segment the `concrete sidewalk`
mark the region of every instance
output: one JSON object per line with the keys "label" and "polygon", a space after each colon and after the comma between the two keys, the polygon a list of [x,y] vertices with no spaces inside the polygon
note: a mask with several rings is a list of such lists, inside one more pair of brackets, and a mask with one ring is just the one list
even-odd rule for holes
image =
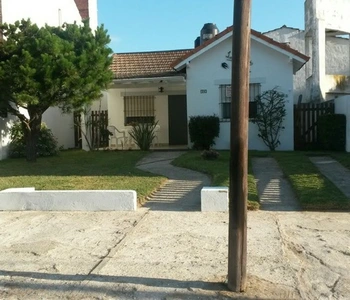
{"label": "concrete sidewalk", "polygon": [[[204,213],[193,211],[165,210],[142,208],[136,212],[63,213],[41,212],[0,212],[0,240],[0,299],[7,299],[347,299],[350,295],[350,246],[349,213],[338,213],[257,211],[248,213],[248,285],[246,294],[237,294],[228,292],[224,283],[227,272],[227,253],[228,213]],[[167,169],[170,159],[162,166]]]}

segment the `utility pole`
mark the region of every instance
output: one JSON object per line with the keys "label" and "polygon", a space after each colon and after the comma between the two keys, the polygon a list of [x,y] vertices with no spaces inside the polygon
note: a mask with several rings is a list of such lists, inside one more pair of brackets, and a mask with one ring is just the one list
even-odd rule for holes
{"label": "utility pole", "polygon": [[249,88],[250,45],[250,20],[251,0],[234,0],[234,14],[232,48],[232,66],[231,101],[230,166],[229,205],[229,234],[228,269],[228,288],[233,291],[238,292],[245,292],[246,284],[247,240],[247,196],[248,192],[247,179],[248,155],[248,132]]}

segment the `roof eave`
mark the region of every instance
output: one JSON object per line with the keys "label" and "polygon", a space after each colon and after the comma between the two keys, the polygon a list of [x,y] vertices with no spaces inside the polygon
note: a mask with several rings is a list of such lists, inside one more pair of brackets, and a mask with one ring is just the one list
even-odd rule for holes
{"label": "roof eave", "polygon": [[158,83],[162,82],[175,83],[182,83],[186,82],[185,76],[181,75],[177,75],[179,76],[169,76],[149,77],[130,78],[114,79],[113,78],[113,83],[116,84],[143,84]]}

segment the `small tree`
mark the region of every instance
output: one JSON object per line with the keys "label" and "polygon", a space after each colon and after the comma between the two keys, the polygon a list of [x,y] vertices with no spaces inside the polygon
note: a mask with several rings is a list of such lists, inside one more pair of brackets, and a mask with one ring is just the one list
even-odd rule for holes
{"label": "small tree", "polygon": [[84,21],[82,26],[75,24],[66,24],[62,27],[53,27],[46,25],[40,28],[28,20],[23,20],[12,25],[4,24],[0,26],[0,30],[5,38],[0,43],[0,106],[13,115],[17,116],[22,125],[26,143],[26,157],[28,161],[36,161],[37,146],[43,113],[51,106],[59,106],[65,113],[80,108],[100,97],[102,89],[106,89],[112,78],[112,73],[109,67],[111,62],[111,49],[107,46],[110,40],[106,30],[101,26],[93,33],[89,26],[88,20]]}
{"label": "small tree", "polygon": [[257,116],[251,121],[256,124],[257,124],[259,133],[258,135],[263,141],[266,146],[272,151],[276,150],[276,149],[280,143],[280,132],[284,129],[283,124],[286,115],[285,100],[287,95],[278,91],[276,87],[274,89],[266,91],[256,97],[257,107]]}

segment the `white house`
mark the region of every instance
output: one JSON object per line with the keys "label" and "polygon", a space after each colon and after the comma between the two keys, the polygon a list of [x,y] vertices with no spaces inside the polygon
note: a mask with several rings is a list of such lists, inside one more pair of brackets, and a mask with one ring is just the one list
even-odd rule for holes
{"label": "white house", "polygon": [[[0,23],[13,23],[18,20],[30,18],[32,22],[42,26],[46,23],[53,26],[58,26],[67,23],[79,22],[83,19],[89,18],[91,28],[97,28],[97,0],[24,0],[0,0]],[[58,139],[59,145],[63,145],[67,147],[74,145],[73,123],[73,119],[71,115],[62,115],[58,108],[50,108],[43,116],[43,120],[52,130],[54,134]],[[0,116],[0,160],[7,157],[7,150],[9,143],[9,130],[14,119],[13,115],[4,118]]]}
{"label": "white house", "polygon": [[350,1],[348,0],[306,0],[304,9],[305,19],[305,30],[285,26],[263,33],[267,36],[281,43],[286,43],[295,49],[311,57],[310,61],[294,76],[294,101],[296,104],[301,94],[304,102],[328,100],[350,94]]}
{"label": "white house", "polygon": [[[150,52],[115,54],[112,68],[115,75],[113,85],[107,92],[106,98],[110,124],[124,130],[132,122],[142,118],[158,121],[160,128],[158,135],[158,144],[173,145],[190,145],[188,139],[188,117],[196,115],[217,115],[221,118],[220,135],[216,142],[216,149],[229,149],[229,126],[228,103],[230,99],[232,27],[218,34],[215,29],[209,34],[202,31],[202,35],[209,38],[201,38],[202,44],[193,49],[169,51]],[[251,30],[251,60],[250,87],[251,101],[254,101],[254,97],[261,92],[278,87],[281,92],[287,94],[286,104],[287,112],[279,150],[293,150],[293,76],[307,61],[308,57],[284,44],[267,37],[256,31]],[[258,137],[256,125],[249,123],[249,149],[262,150],[268,149]],[[206,24],[213,28],[213,24]]]}

